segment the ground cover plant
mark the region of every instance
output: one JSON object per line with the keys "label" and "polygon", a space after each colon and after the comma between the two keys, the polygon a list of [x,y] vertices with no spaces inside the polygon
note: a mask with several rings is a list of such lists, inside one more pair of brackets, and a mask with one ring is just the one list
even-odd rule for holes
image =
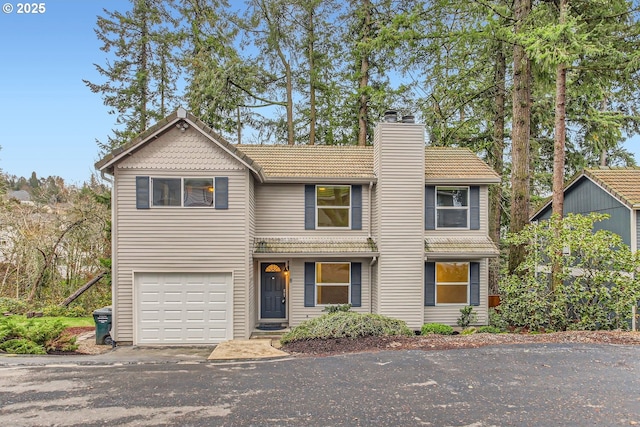
{"label": "ground cover plant", "polygon": [[10,316],[0,318],[0,351],[16,354],[42,354],[74,351],[78,348],[75,336],[65,333],[66,329],[72,324],[86,326],[87,319],[75,319],[71,320],[56,318],[34,318],[28,319],[23,316]]}

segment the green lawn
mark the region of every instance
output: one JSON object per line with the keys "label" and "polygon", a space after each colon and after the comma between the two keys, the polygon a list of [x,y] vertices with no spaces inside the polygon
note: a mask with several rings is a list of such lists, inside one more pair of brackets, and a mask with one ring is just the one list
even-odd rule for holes
{"label": "green lawn", "polygon": [[[68,327],[82,327],[89,326],[94,327],[95,323],[93,317],[82,317],[78,318],[68,317],[39,317],[37,318],[32,318],[36,323],[38,322],[54,320],[58,319],[63,321],[64,324]],[[14,317],[24,319],[26,322],[27,318],[26,317],[17,315]]]}

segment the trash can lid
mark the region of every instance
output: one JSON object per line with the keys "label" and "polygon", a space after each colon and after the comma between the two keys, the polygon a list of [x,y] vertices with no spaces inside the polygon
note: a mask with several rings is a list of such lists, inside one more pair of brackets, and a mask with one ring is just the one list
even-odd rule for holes
{"label": "trash can lid", "polygon": [[93,314],[103,314],[101,315],[107,314],[111,314],[112,312],[112,306],[107,306],[102,308],[94,310]]}

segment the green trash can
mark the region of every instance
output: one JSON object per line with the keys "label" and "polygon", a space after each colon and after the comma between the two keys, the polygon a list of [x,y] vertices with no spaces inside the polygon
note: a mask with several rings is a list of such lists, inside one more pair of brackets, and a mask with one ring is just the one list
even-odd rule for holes
{"label": "green trash can", "polygon": [[110,335],[110,333],[112,322],[112,307],[109,306],[98,309],[93,312],[94,321],[96,326],[96,345],[113,345],[113,341]]}

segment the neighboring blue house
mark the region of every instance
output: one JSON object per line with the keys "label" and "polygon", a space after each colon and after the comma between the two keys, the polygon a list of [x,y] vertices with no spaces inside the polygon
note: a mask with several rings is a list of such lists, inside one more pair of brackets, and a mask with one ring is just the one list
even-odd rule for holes
{"label": "neighboring blue house", "polygon": [[[640,199],[640,168],[604,168],[586,169],[567,183],[564,190],[564,214],[572,213],[586,215],[593,212],[598,213],[608,214],[609,218],[594,225],[595,230],[608,230],[621,236],[625,244],[629,245],[632,251],[636,251],[638,247],[638,242]],[[552,211],[552,203],[550,199],[532,216],[531,221],[549,219]]]}

